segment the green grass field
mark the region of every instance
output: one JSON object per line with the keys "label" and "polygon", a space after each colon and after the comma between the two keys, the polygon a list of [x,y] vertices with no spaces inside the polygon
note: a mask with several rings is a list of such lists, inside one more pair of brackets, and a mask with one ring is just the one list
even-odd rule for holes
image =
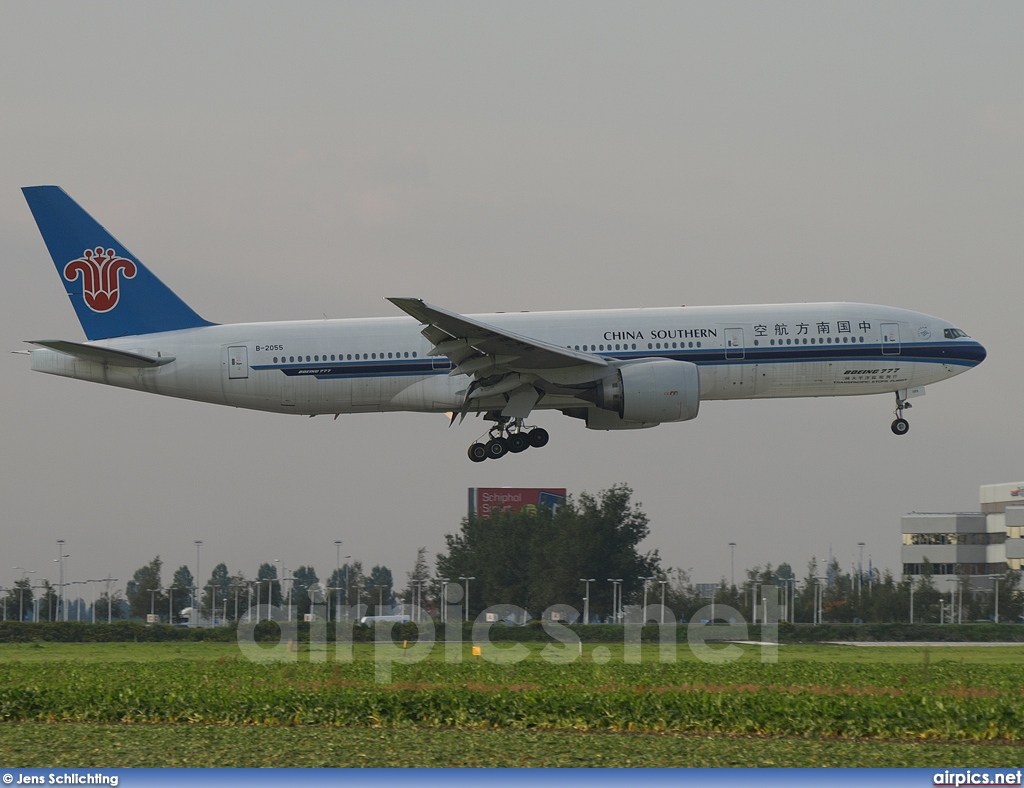
{"label": "green grass field", "polygon": [[593,733],[569,731],[540,731],[294,727],[236,727],[205,725],[0,724],[0,767],[17,767],[545,767],[943,767],[1019,767],[1024,751],[1013,745],[918,742],[884,742],[654,733]]}
{"label": "green grass field", "polygon": [[588,644],[566,665],[542,659],[543,644],[530,644],[526,660],[502,666],[474,656],[466,643],[461,664],[445,663],[441,645],[423,662],[391,665],[391,683],[381,683],[372,645],[356,645],[353,664],[334,663],[334,655],[298,650],[292,663],[256,664],[242,658],[237,645],[213,643],[0,644],[0,765],[9,767],[252,766],[1017,766],[1024,755],[1024,647],[899,647],[779,646],[777,664],[761,664],[761,649],[745,645],[739,661],[717,665],[697,661],[686,646],[677,648],[677,664],[660,664],[658,646],[643,646],[641,664],[625,664],[622,645]]}
{"label": "green grass field", "polygon": [[[0,662],[45,662],[60,661],[83,662],[158,662],[180,660],[244,660],[236,643],[196,642],[156,642],[62,643],[61,642],[0,643]],[[931,662],[953,662],[969,665],[1002,665],[1024,669],[1024,642],[1019,646],[988,646],[984,645],[863,647],[827,645],[779,645],[777,653],[779,662],[808,662],[844,664],[921,664],[926,654]],[[624,647],[620,644],[584,643],[579,662],[593,661],[592,656],[595,648],[607,648],[610,663],[622,663]],[[374,645],[357,643],[353,648],[356,661],[373,660]],[[755,645],[739,645],[742,655],[739,661],[761,661],[761,650]],[[658,660],[658,645],[643,644],[641,657],[645,663]],[[686,644],[680,644],[676,650],[676,659],[681,662],[698,661]],[[530,649],[530,661],[539,660],[544,644],[523,644]],[[427,661],[444,661],[443,645],[438,643]],[[298,646],[297,662],[309,662],[309,646]],[[465,643],[462,648],[464,661],[472,662],[471,644]],[[329,644],[325,654],[328,663],[334,659],[334,649]],[[497,648],[509,648],[514,643],[496,643]]]}

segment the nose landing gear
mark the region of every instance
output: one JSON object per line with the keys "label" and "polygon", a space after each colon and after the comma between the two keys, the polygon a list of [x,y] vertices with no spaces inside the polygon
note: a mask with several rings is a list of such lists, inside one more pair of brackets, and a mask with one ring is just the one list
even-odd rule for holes
{"label": "nose landing gear", "polygon": [[489,439],[485,442],[476,442],[469,447],[468,456],[474,462],[482,462],[488,459],[498,459],[509,453],[520,453],[531,447],[538,448],[545,446],[549,440],[549,432],[539,427],[525,429],[521,419],[506,419],[496,419],[497,424],[489,430]]}
{"label": "nose landing gear", "polygon": [[896,391],[896,408],[895,413],[897,417],[891,424],[891,429],[894,434],[901,436],[907,434],[910,428],[909,422],[903,418],[903,412],[904,408],[909,409],[913,406],[908,401],[900,396],[900,392]]}

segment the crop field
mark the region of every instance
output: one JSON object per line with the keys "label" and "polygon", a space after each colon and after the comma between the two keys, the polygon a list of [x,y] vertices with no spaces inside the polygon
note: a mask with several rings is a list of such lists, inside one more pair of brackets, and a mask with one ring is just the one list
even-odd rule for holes
{"label": "crop field", "polygon": [[554,664],[542,644],[530,644],[521,661],[502,665],[473,655],[466,643],[459,662],[446,661],[440,644],[426,659],[405,664],[401,650],[383,672],[371,645],[356,646],[352,663],[334,661],[334,653],[294,652],[293,661],[257,663],[241,658],[237,645],[206,643],[126,643],[90,644],[25,643],[0,645],[0,766],[588,766],[818,766],[1016,766],[1024,755],[1024,647],[904,648],[781,646],[777,663],[762,664],[758,646],[743,646],[743,658],[727,664],[707,664],[681,646],[670,664],[656,646],[644,646],[640,664],[627,664],[622,647],[585,645],[582,655],[562,653],[566,664]]}

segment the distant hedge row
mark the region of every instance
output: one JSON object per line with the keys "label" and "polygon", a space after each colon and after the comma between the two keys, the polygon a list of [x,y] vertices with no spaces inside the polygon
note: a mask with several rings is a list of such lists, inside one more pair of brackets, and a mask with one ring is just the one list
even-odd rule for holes
{"label": "distant hedge row", "polygon": [[[978,642],[1024,642],[1024,626],[983,623],[953,625],[892,623],[888,624],[779,624],[778,639],[780,643],[815,643],[837,641],[883,642],[887,641]],[[34,623],[0,621],[0,642],[149,642],[182,641],[234,642],[237,636],[234,625],[214,628],[187,628],[147,624],[137,621],[121,621],[113,623],[46,622]],[[522,626],[490,626],[488,637],[493,641],[545,642],[553,640],[538,621]],[[569,627],[583,642],[622,643],[626,634],[622,625],[580,625]],[[281,635],[277,623],[263,622],[256,627],[254,639],[263,642],[280,640]],[[415,624],[396,624],[391,630],[391,640],[416,642],[418,630]],[[352,629],[352,640],[357,643],[375,642],[375,629],[368,626],[354,625]],[[761,640],[761,626],[749,625],[745,637],[733,630],[728,635],[734,639]],[[642,629],[642,641],[658,642],[659,626],[649,625]],[[309,640],[309,624],[298,622],[296,640],[301,643]],[[471,622],[460,626],[462,639],[467,642],[473,639]],[[676,627],[676,641],[682,644],[687,641],[686,624]],[[435,625],[435,640],[445,641],[444,625]],[[335,627],[333,622],[326,627],[327,642],[335,641]]]}

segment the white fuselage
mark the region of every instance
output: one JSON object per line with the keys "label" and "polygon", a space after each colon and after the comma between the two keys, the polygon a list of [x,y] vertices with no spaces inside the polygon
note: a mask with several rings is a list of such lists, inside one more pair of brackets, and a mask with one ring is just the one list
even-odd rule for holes
{"label": "white fuselage", "polygon": [[[942,319],[906,310],[870,304],[820,303],[804,304],[662,308],[475,315],[475,319],[524,336],[599,355],[618,365],[653,359],[689,360],[699,368],[700,400],[877,394],[912,389],[952,377],[980,363],[985,349]],[[469,382],[465,375],[452,375],[448,358],[428,355],[431,347],[415,318],[404,317],[228,324],[104,340],[88,344],[147,355],[174,356],[173,362],[146,368],[116,366],[82,359],[44,348],[31,351],[33,370],[159,394],[258,410],[312,415],[380,411],[446,412],[460,409]],[[582,385],[608,372],[583,367],[565,369],[556,383]],[[536,408],[591,406],[563,391],[543,396]],[[476,400],[473,411],[502,406],[501,396]]]}

